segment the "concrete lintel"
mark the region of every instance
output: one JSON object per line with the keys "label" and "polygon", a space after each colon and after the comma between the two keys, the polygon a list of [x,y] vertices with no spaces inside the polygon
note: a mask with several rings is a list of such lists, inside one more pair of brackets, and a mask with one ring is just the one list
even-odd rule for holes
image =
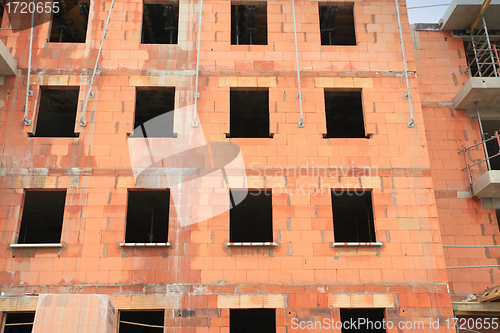
{"label": "concrete lintel", "polygon": [[4,76],[7,75],[17,75],[18,69],[17,63],[16,61],[2,41],[0,39],[0,75]]}
{"label": "concrete lintel", "polygon": [[474,182],[473,187],[473,191],[476,197],[481,199],[485,199],[500,198],[500,170],[492,170],[487,172]]}
{"label": "concrete lintel", "polygon": [[[442,23],[442,30],[463,30],[467,29],[468,25],[472,23],[476,16],[484,0],[453,0],[450,4],[441,21]],[[500,20],[497,19],[500,17],[500,0],[492,0],[486,12],[486,21],[489,29],[500,29]]]}
{"label": "concrete lintel", "polygon": [[455,109],[469,110],[477,108],[476,107],[475,103],[477,100],[479,109],[497,109],[500,104],[500,77],[471,77],[464,85],[462,88],[454,98],[454,105]]}

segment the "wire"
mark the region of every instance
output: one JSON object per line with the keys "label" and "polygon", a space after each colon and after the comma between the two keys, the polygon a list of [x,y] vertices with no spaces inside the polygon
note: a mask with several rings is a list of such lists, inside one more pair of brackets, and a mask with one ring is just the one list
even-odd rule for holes
{"label": "wire", "polygon": [[411,7],[407,7],[407,9],[415,9],[424,8],[437,7],[444,6],[448,6],[451,4],[441,4],[437,5],[431,5],[421,6]]}

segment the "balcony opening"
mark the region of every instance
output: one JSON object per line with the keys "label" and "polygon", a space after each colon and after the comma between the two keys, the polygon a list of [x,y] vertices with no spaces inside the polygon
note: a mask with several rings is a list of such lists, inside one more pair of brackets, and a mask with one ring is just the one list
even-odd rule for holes
{"label": "balcony opening", "polygon": [[259,2],[259,4],[236,4],[233,2],[231,6],[231,45],[267,45],[267,4]]}
{"label": "balcony opening", "polygon": [[78,103],[79,87],[60,87],[56,89],[44,87],[40,89],[40,98],[36,126],[35,137],[66,137],[73,138],[79,136],[75,132],[75,127]]}
{"label": "balcony opening", "polygon": [[230,91],[230,138],[269,138],[270,136],[269,128],[270,124],[269,115],[269,90],[237,90],[235,89]]}
{"label": "balcony opening", "polygon": [[178,44],[178,30],[179,8],[179,3],[155,4],[151,4],[145,3],[143,6],[143,20],[141,40],[141,44]]}
{"label": "balcony opening", "polygon": [[88,1],[79,1],[66,0],[62,1],[55,1],[50,36],[50,42],[82,43],[85,43],[88,23],[90,2]]}
{"label": "balcony opening", "polygon": [[177,137],[174,133],[174,120],[175,88],[152,88],[148,89],[136,89],[136,99],[134,125],[134,131],[130,137],[139,137],[158,138]]}
{"label": "balcony opening", "polygon": [[351,325],[343,325],[341,332],[343,333],[356,332],[384,333],[387,331],[386,330],[383,323],[385,319],[385,309],[381,308],[348,309],[342,308],[340,310],[340,318],[342,323],[346,322],[351,323],[357,323],[356,327],[352,327]]}
{"label": "balcony opening", "polygon": [[35,316],[35,312],[12,312],[10,313],[5,313],[4,316],[5,316],[2,333],[28,333],[32,332],[33,325]]}
{"label": "balcony opening", "polygon": [[[486,146],[490,164],[492,170],[500,170],[500,156],[494,156],[500,153],[500,149],[498,141],[495,135],[496,130],[500,132],[500,119],[497,120],[493,119],[486,120],[482,119],[481,123],[482,125],[485,139],[493,138],[486,142]],[[479,149],[483,149],[483,147],[479,145]]]}
{"label": "balcony opening", "polygon": [[232,203],[239,201],[234,199],[244,197],[246,191],[230,190],[231,207],[230,214],[230,242],[273,242],[272,206],[272,192],[269,190],[253,190],[249,191],[245,199],[236,205]]}
{"label": "balcony opening", "polygon": [[325,100],[325,107],[327,130],[327,134],[323,136],[326,138],[366,138],[364,119],[362,104],[361,91],[349,91],[325,90],[324,94]]}
{"label": "balcony opening", "polygon": [[24,205],[19,234],[18,244],[60,243],[64,214],[66,191],[26,191]]}
{"label": "balcony opening", "polygon": [[332,190],[332,201],[334,232],[335,242],[375,242],[375,234],[371,192],[367,191],[363,193],[356,192],[352,190],[341,190],[343,191]]}
{"label": "balcony opening", "polygon": [[145,191],[128,191],[128,202],[126,228],[125,243],[166,243],[168,240],[169,214],[170,202],[170,190],[161,190]]}
{"label": "balcony opening", "polygon": [[356,39],[354,22],[353,5],[347,6],[343,6],[319,5],[319,17],[321,36],[321,45],[356,45]]}
{"label": "balcony opening", "polygon": [[230,333],[254,332],[265,333],[276,333],[276,309],[262,309],[230,309]]}
{"label": "balcony opening", "polygon": [[163,333],[164,329],[165,311],[163,310],[146,311],[146,310],[131,311],[127,311],[121,310],[119,313],[119,324],[118,333]]}

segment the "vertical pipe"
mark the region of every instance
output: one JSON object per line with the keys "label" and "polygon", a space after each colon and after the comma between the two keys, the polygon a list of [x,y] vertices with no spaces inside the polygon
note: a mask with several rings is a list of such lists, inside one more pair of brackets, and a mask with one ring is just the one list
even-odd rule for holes
{"label": "vertical pipe", "polygon": [[401,23],[399,5],[398,0],[395,0],[396,4],[397,15],[400,38],[400,41],[402,49],[402,53],[404,66],[404,70],[406,82],[407,90],[407,94],[409,102],[410,114],[411,120],[412,121],[408,122],[408,127],[415,127],[412,102],[411,94],[411,90],[409,84],[407,65],[405,53],[404,42]]}
{"label": "vertical pipe", "polygon": [[495,77],[498,77],[499,75],[497,70],[496,69],[495,59],[494,54],[492,50],[493,48],[491,44],[490,40],[486,23],[484,16],[482,19],[484,28],[489,51],[493,67],[493,70]]}
{"label": "vertical pipe", "polygon": [[[24,120],[23,118],[24,125],[31,125],[32,121],[27,119],[28,107],[28,98],[30,95],[30,89],[29,91],[30,85],[31,64],[32,56],[33,35],[34,19],[34,15],[35,11],[33,11],[31,19],[30,41],[29,54],[29,61],[28,66],[27,81],[26,96],[25,107]],[[35,0],[33,0],[33,4],[35,5]]]}
{"label": "vertical pipe", "polygon": [[104,30],[100,45],[100,46],[95,64],[93,72],[89,86],[86,99],[83,108],[82,112],[82,116],[80,118],[80,126],[85,127],[87,123],[84,119],[89,99],[91,96],[91,91],[93,84],[101,53],[102,53],[103,44],[106,36],[108,26],[110,19],[111,14],[114,4],[114,0],[112,0],[109,11],[106,24]]}
{"label": "vertical pipe", "polygon": [[293,15],[294,27],[294,37],[295,41],[296,57],[297,74],[298,80],[298,85],[299,93],[297,94],[297,98],[299,98],[300,106],[300,116],[301,120],[298,124],[299,127],[304,127],[303,109],[302,100],[301,86],[299,61],[298,50],[297,33],[296,20],[295,9],[294,0],[292,0]]}
{"label": "vertical pipe", "polygon": [[196,76],[195,91],[194,97],[195,101],[194,108],[194,115],[192,123],[192,127],[198,127],[197,114],[197,102],[200,96],[200,95],[198,91],[199,85],[198,79],[199,81],[199,68],[200,52],[201,30],[202,17],[203,5],[203,0],[200,0],[199,11],[198,31],[197,50]]}
{"label": "vertical pipe", "polygon": [[486,142],[484,141],[485,139],[481,120],[478,105],[478,101],[475,101],[476,109],[478,120],[480,130],[481,138],[483,146],[484,152],[486,159],[488,171],[492,170],[491,169],[491,167],[487,150]]}

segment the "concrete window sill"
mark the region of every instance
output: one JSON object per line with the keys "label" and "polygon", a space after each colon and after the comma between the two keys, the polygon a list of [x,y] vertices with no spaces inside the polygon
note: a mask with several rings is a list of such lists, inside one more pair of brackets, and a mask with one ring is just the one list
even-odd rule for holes
{"label": "concrete window sill", "polygon": [[278,247],[278,244],[280,243],[274,242],[227,242],[223,245],[226,247]]}
{"label": "concrete window sill", "polygon": [[381,242],[331,242],[331,248],[360,247],[383,247],[383,243]]}
{"label": "concrete window sill", "polygon": [[65,248],[67,244],[63,243],[33,243],[31,244],[10,244],[8,245],[9,249],[27,249],[46,248]]}
{"label": "concrete window sill", "polygon": [[128,247],[170,247],[173,245],[169,242],[165,242],[167,243],[119,243],[119,246],[127,248]]}

